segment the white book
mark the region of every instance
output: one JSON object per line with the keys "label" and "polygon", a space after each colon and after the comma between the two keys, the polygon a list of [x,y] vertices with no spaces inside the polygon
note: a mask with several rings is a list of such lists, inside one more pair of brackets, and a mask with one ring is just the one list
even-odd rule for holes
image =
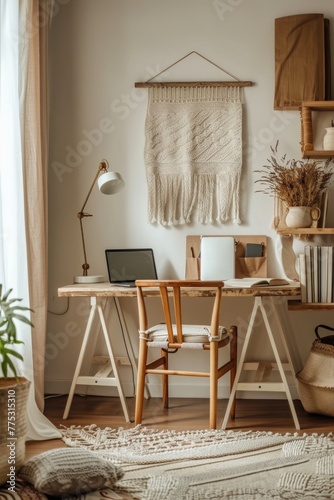
{"label": "white book", "polygon": [[307,302],[310,303],[314,302],[313,289],[313,275],[312,268],[311,245],[306,245],[304,251],[305,255],[306,275],[306,282]]}
{"label": "white book", "polygon": [[317,246],[311,246],[311,258],[312,262],[313,284],[313,302],[317,302],[316,303],[320,302],[320,289],[319,285],[320,277],[319,267],[320,255],[319,247]]}
{"label": "white book", "polygon": [[328,297],[327,298],[328,284],[327,285],[328,277],[328,256],[329,246],[322,246],[318,248],[320,253],[319,266],[320,266],[319,271],[319,278],[320,276],[319,285],[319,296],[320,294],[319,301],[322,303],[327,303]]}
{"label": "white book", "polygon": [[299,277],[300,281],[301,297],[301,301],[306,303],[308,301],[307,298],[307,285],[306,278],[307,280],[306,271],[306,255],[304,254],[300,254],[298,258],[299,266]]}
{"label": "white book", "polygon": [[333,302],[334,297],[333,296],[333,262],[334,264],[333,257],[333,246],[329,246],[328,249],[328,255],[327,276],[327,298],[326,302],[329,303]]}

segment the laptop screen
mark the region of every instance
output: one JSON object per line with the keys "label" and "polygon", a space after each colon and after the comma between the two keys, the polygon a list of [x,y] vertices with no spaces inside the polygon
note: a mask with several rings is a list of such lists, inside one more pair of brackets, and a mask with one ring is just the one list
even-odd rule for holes
{"label": "laptop screen", "polygon": [[142,248],[140,249],[107,249],[105,252],[109,279],[110,283],[119,284],[131,282],[134,284],[136,279],[157,279],[157,275],[153,249],[147,248]]}

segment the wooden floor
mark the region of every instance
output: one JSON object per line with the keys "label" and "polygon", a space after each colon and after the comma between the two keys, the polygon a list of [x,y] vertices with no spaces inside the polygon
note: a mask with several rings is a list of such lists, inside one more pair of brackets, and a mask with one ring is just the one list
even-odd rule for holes
{"label": "wooden floor", "polygon": [[[56,427],[76,425],[86,425],[95,424],[100,427],[125,428],[133,427],[134,423],[126,423],[119,398],[113,398],[94,396],[75,396],[71,408],[68,419],[64,420],[62,418],[66,402],[67,396],[47,397],[45,404],[45,414]],[[208,399],[183,398],[170,400],[170,410],[163,410],[160,398],[151,398],[145,401],[143,426],[159,429],[187,430],[208,429],[208,415],[209,403]],[[267,400],[243,399],[237,401],[236,420],[229,422],[228,429],[237,430],[259,430],[283,433],[296,432],[288,404],[286,400]],[[306,413],[299,400],[294,401],[301,428],[300,434],[322,433],[326,434],[334,431],[334,418]],[[27,443],[26,452],[27,459],[48,449],[65,446],[61,440],[56,439],[49,441],[31,441]],[[228,400],[218,400],[218,427],[220,427]],[[127,401],[131,419],[134,414],[134,398],[128,398]]]}

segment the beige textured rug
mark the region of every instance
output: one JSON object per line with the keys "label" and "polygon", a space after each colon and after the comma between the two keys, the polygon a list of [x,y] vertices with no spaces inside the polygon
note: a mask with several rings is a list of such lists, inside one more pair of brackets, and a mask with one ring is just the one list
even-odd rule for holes
{"label": "beige textured rug", "polygon": [[288,434],[284,435],[264,432],[241,432],[217,430],[179,432],[154,430],[140,426],[130,429],[101,429],[95,426],[62,428],[64,442],[69,446],[78,446],[98,451],[101,456],[122,466],[125,474],[114,493],[119,497],[112,496],[111,490],[88,495],[84,498],[130,498],[150,500],[186,500],[223,499],[236,500],[297,499],[301,498],[311,500],[334,499],[334,443],[332,435],[306,435]]}

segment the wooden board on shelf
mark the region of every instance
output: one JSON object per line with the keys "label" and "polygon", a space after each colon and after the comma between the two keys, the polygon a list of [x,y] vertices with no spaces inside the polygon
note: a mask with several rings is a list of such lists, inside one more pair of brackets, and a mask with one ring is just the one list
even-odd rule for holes
{"label": "wooden board on shelf", "polygon": [[302,101],[328,99],[328,79],[330,81],[330,64],[325,55],[328,51],[329,43],[328,35],[329,31],[329,21],[324,19],[324,15],[319,13],[306,13],[275,18],[275,80],[274,109],[298,109]]}

